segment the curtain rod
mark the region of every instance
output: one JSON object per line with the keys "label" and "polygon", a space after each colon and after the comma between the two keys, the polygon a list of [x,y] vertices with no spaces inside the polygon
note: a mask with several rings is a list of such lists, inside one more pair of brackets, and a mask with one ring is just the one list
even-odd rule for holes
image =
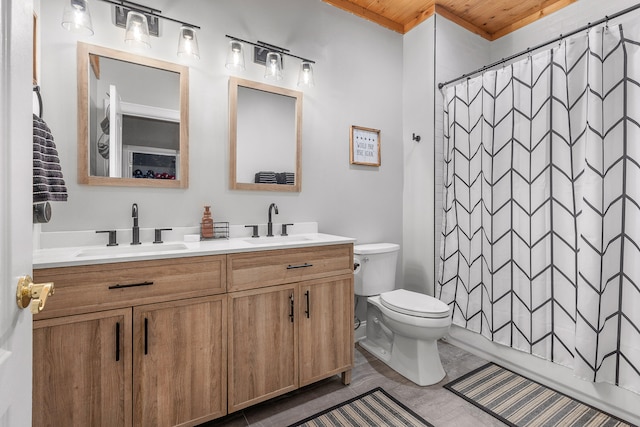
{"label": "curtain rod", "polygon": [[540,44],[532,48],[528,48],[520,52],[507,57],[478,69],[472,72],[464,74],[457,78],[438,84],[438,88],[441,89],[450,84],[483,72],[494,67],[505,63],[518,57],[554,43],[581,32],[589,29],[594,26],[602,24],[640,8],[640,3],[609,16],[607,16],[593,23],[589,23],[585,26],[579,28],[567,34],[561,34],[556,38]]}

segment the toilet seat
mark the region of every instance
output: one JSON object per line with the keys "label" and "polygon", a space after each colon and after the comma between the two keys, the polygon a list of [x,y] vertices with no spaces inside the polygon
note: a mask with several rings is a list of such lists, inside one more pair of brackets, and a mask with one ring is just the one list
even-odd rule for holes
{"label": "toilet seat", "polygon": [[445,318],[450,316],[450,310],[447,304],[431,296],[403,289],[399,289],[380,294],[380,301],[382,305],[391,310],[411,316],[426,318]]}

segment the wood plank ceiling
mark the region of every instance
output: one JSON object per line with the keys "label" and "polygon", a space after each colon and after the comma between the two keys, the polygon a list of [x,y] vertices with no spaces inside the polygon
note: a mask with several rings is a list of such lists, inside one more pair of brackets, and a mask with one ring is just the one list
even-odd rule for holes
{"label": "wood plank ceiling", "polygon": [[436,13],[489,40],[495,40],[532,22],[550,14],[578,0],[322,0],[327,3],[360,16],[402,34],[407,32]]}

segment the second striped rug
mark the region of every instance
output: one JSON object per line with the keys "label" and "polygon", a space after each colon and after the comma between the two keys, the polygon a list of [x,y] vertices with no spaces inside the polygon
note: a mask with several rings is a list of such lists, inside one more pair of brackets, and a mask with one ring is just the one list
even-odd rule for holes
{"label": "second striped rug", "polygon": [[547,387],[521,376],[493,363],[489,363],[445,385],[444,387],[509,425],[519,427],[594,427],[598,426],[617,427],[626,427],[632,425]]}

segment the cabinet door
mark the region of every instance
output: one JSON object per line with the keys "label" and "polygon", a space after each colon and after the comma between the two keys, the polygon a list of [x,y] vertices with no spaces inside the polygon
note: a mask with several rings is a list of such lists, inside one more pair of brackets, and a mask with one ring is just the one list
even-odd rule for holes
{"label": "cabinet door", "polygon": [[229,293],[229,300],[229,413],[296,389],[298,380],[297,335],[297,322],[295,318],[295,305],[298,298],[297,285],[283,285],[248,291]]}
{"label": "cabinet door", "polygon": [[226,414],[226,296],[220,295],[134,307],[133,319],[134,341],[134,426],[157,426],[196,425]]}
{"label": "cabinet door", "polygon": [[299,356],[300,360],[300,387],[338,373],[350,371],[353,359],[353,303],[354,299],[353,286],[353,275],[348,275],[309,282],[305,282],[300,285],[300,310],[299,314],[300,330]]}
{"label": "cabinet door", "polygon": [[33,375],[33,426],[131,426],[131,309],[121,309],[76,316],[70,316],[34,322],[33,341],[34,354]]}

